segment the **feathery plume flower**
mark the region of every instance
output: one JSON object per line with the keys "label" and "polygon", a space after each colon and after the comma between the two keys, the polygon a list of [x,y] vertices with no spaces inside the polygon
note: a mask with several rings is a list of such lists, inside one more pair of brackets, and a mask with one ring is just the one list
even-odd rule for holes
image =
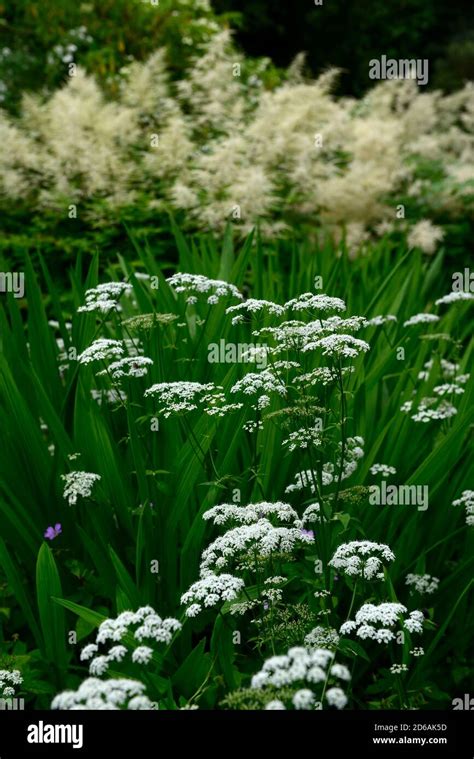
{"label": "feathery plume flower", "polygon": [[124,678],[103,680],[91,677],[83,681],[76,691],[65,691],[55,696],[51,705],[51,709],[66,710],[78,710],[82,709],[103,710],[138,709],[143,710],[153,709],[155,705],[145,696],[145,685],[138,681]]}
{"label": "feathery plume flower", "polygon": [[63,492],[63,496],[68,502],[70,506],[77,504],[78,497],[87,498],[91,496],[94,483],[100,481],[101,476],[97,474],[80,471],[73,471],[60,477],[66,482],[65,487]]}
{"label": "feathery plume flower", "polygon": [[437,243],[443,240],[445,234],[444,230],[440,227],[433,225],[431,221],[427,219],[423,219],[414,224],[408,235],[408,245],[412,248],[418,247],[424,252],[430,255],[435,252]]}
{"label": "feathery plume flower", "polygon": [[384,564],[395,560],[395,555],[387,545],[366,541],[352,541],[341,545],[336,550],[335,554],[329,562],[329,565],[349,576],[361,577],[368,580],[384,578],[383,568]]}

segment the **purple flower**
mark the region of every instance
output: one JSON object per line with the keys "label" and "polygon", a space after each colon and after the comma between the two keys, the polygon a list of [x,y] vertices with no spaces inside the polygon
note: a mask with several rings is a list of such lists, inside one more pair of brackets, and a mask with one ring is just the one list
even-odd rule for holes
{"label": "purple flower", "polygon": [[302,535],[310,537],[312,539],[314,539],[314,531],[312,530],[301,529],[300,531]]}
{"label": "purple flower", "polygon": [[60,523],[56,523],[54,527],[50,526],[47,528],[44,534],[44,537],[50,540],[52,540],[58,536],[62,531],[62,528]]}

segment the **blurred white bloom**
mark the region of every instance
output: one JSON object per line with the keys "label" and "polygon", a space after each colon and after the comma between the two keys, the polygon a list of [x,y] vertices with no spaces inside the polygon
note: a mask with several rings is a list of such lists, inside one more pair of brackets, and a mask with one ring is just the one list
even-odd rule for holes
{"label": "blurred white bloom", "polygon": [[[54,697],[50,709],[68,710],[87,709],[101,710],[138,709],[154,709],[153,703],[145,695],[145,685],[137,681],[128,679],[117,679],[101,680],[91,677],[82,682],[77,691],[65,691]],[[138,696],[141,700],[133,702]]]}
{"label": "blurred white bloom", "polygon": [[376,463],[370,467],[370,471],[372,475],[380,474],[385,477],[389,477],[391,475],[396,475],[396,468],[385,464]]}
{"label": "blurred white bloom", "polygon": [[436,305],[447,304],[451,304],[457,302],[474,300],[474,294],[469,292],[459,291],[453,291],[439,299],[435,301]]}
{"label": "blurred white bloom", "polygon": [[326,648],[330,650],[336,649],[340,641],[340,637],[334,628],[328,628],[320,626],[317,626],[307,634],[304,639],[304,644],[309,648]]}
{"label": "blurred white bloom", "polygon": [[178,293],[187,293],[208,294],[207,304],[215,304],[223,297],[235,297],[241,300],[243,297],[238,288],[231,284],[221,280],[215,280],[208,278],[203,275],[198,275],[186,273],[177,273],[166,279],[167,281],[174,289]]}
{"label": "blurred white bloom", "polygon": [[466,512],[466,524],[469,526],[474,526],[474,491],[470,490],[465,490],[458,499],[454,500],[452,504],[453,506],[457,506],[464,505]]}
{"label": "blurred white bloom", "polygon": [[[152,657],[153,653],[153,649],[147,646],[138,646],[132,653],[132,662],[139,664],[148,664]],[[110,657],[110,651],[109,654]]]}
{"label": "blurred white bloom", "polygon": [[410,573],[406,577],[406,584],[413,587],[414,591],[421,594],[432,594],[438,589],[439,583],[439,579],[428,574],[423,575]]}
{"label": "blurred white bloom", "polygon": [[405,664],[393,664],[390,668],[390,672],[395,675],[400,674],[401,674],[408,671],[408,666]]}
{"label": "blurred white bloom", "polygon": [[75,505],[77,502],[78,497],[87,498],[91,496],[94,483],[100,480],[101,476],[97,474],[80,471],[75,471],[60,476],[65,482],[65,487],[63,492],[63,496],[68,502],[70,506]]}
{"label": "blurred white bloom", "polygon": [[[286,655],[273,656],[265,661],[261,670],[252,677],[251,687],[259,690],[269,686],[280,688],[297,684],[306,687],[300,687],[293,695],[291,703],[297,709],[313,709],[316,701],[315,686],[321,686],[316,690],[321,692],[328,678],[350,680],[350,674],[346,667],[333,665],[334,653],[324,648],[313,649],[302,647],[294,647],[289,649]],[[328,704],[337,708],[343,708],[348,702],[343,690],[337,687],[328,690],[325,695]],[[330,690],[333,694],[328,696]]]}
{"label": "blurred white bloom", "polygon": [[439,321],[440,317],[434,314],[426,313],[420,313],[415,315],[414,315],[404,322],[404,327],[413,326],[421,324],[433,323]]}
{"label": "blurred white bloom", "polygon": [[443,229],[432,224],[431,220],[423,219],[416,223],[411,229],[408,236],[408,243],[409,247],[417,247],[427,254],[433,254],[436,249],[437,243],[444,239],[445,233]]}

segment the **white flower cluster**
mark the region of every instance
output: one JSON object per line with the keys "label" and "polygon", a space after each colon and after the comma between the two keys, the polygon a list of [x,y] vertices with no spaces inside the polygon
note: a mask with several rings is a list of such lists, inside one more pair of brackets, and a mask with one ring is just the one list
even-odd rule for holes
{"label": "white flower cluster", "polygon": [[90,346],[77,356],[77,361],[81,364],[88,364],[94,362],[122,356],[124,349],[122,341],[104,338],[99,338],[93,342]]}
{"label": "white flower cluster", "polygon": [[152,365],[153,363],[152,359],[142,356],[128,356],[120,359],[110,364],[106,370],[102,370],[96,374],[99,376],[110,375],[115,381],[124,377],[144,377],[148,372],[147,367]]}
{"label": "white flower cluster", "polygon": [[52,701],[51,709],[66,710],[148,710],[154,709],[154,705],[145,694],[145,685],[138,681],[122,678],[117,679],[101,680],[92,677],[84,680],[76,691],[65,691],[57,695]]}
{"label": "white flower cluster", "polygon": [[286,395],[286,387],[276,375],[270,369],[265,369],[257,373],[247,373],[230,388],[230,393],[242,393],[245,395],[260,395],[271,393],[276,393],[281,396]]}
{"label": "white flower cluster", "polygon": [[411,573],[406,576],[406,585],[412,586],[414,591],[421,594],[432,594],[438,589],[439,583],[439,578],[426,574],[415,574]]}
{"label": "white flower cluster", "polygon": [[395,555],[387,545],[366,541],[353,541],[340,545],[336,550],[335,554],[329,562],[329,565],[349,576],[360,577],[367,580],[380,579],[384,578],[383,568],[384,564],[395,560]]}
{"label": "white flower cluster", "polygon": [[[322,367],[320,368],[316,368],[309,372],[298,376],[293,379],[293,384],[305,386],[315,386],[316,384],[320,384],[326,386],[338,380],[337,372],[333,369],[326,367]],[[344,373],[354,368],[352,367],[344,367]]]}
{"label": "white flower cluster", "polygon": [[[427,423],[431,421],[440,421],[451,418],[457,414],[457,409],[450,403],[444,399],[440,401],[439,398],[428,397],[422,399],[419,403],[415,413],[410,415],[413,421],[418,422]],[[413,401],[407,401],[401,406],[400,410],[405,413],[410,413],[413,409]]]}
{"label": "white flower cluster", "polygon": [[203,607],[207,608],[215,606],[220,602],[231,601],[238,597],[244,586],[243,580],[230,574],[225,574],[217,575],[210,573],[203,578],[192,584],[188,591],[183,594],[181,598],[181,603],[187,606],[186,613],[187,617],[195,617],[202,611]]}
{"label": "white flower cluster", "polygon": [[203,384],[198,382],[177,381],[173,382],[164,382],[155,384],[145,391],[145,397],[153,396],[157,398],[160,405],[158,410],[165,418],[169,418],[172,414],[186,413],[198,409],[199,405],[205,413],[211,416],[216,415],[221,416],[232,410],[240,409],[240,404],[225,404],[225,399],[220,387],[211,383]]}
{"label": "white flower cluster", "polygon": [[228,314],[237,314],[232,317],[232,324],[235,325],[244,319],[244,312],[253,313],[264,311],[270,314],[280,316],[284,314],[285,308],[282,306],[271,301],[249,298],[242,303],[228,307],[225,312]]}
{"label": "white flower cluster", "polygon": [[395,675],[401,674],[408,671],[408,666],[405,664],[392,664],[390,668],[390,672]]}
{"label": "white flower cluster", "polygon": [[454,500],[452,504],[454,506],[459,506],[464,505],[466,510],[466,524],[469,526],[474,526],[474,490],[465,490],[458,499]]}
{"label": "white flower cluster", "polygon": [[124,292],[130,292],[132,289],[132,284],[121,282],[100,283],[97,287],[87,290],[85,294],[85,305],[78,308],[78,313],[83,312],[91,312],[96,311],[102,313],[106,313],[112,310],[121,310],[118,301]]}
{"label": "white flower cluster", "polygon": [[305,646],[309,648],[326,648],[332,650],[338,647],[340,639],[340,637],[334,628],[320,626],[316,626],[305,636],[304,641]]}
{"label": "white flower cluster", "polygon": [[213,541],[202,553],[201,572],[202,578],[212,573],[216,570],[224,570],[232,560],[244,556],[256,554],[266,557],[275,552],[291,553],[298,546],[314,542],[314,537],[307,533],[295,527],[274,527],[269,520],[263,518],[252,524],[235,527]]}
{"label": "white flower cluster", "polygon": [[0,669],[0,697],[7,698],[12,698],[15,694],[15,686],[21,685],[23,682],[23,678],[19,670],[4,670]]}
{"label": "white flower cluster", "polygon": [[382,326],[387,323],[392,322],[397,322],[397,317],[394,315],[378,315],[366,321],[366,326]]}
{"label": "white flower cluster", "polygon": [[416,647],[410,651],[410,654],[414,656],[415,657],[419,657],[424,655],[424,649],[421,647]]}
{"label": "white flower cluster", "polygon": [[309,310],[310,311],[346,311],[346,306],[344,301],[336,297],[331,297],[324,294],[314,294],[307,292],[285,303],[285,309],[297,311]]}
{"label": "white flower cluster", "polygon": [[385,602],[377,605],[369,603],[363,605],[356,614],[355,620],[346,621],[340,628],[341,635],[351,634],[355,631],[357,636],[363,639],[371,639],[379,643],[389,643],[395,639],[396,635],[393,629],[398,623],[411,633],[422,633],[424,617],[423,613],[417,610],[410,612],[408,617],[404,618],[403,615],[407,613],[407,608],[399,603]]}
{"label": "white flower cluster", "polygon": [[[285,493],[290,493],[300,491],[308,487],[312,495],[316,494],[318,481],[317,476],[317,472],[314,470],[304,470],[295,474],[295,482],[288,485],[285,489]],[[323,484],[330,484],[332,481],[332,474],[328,480],[324,478],[324,472],[323,475]]]}
{"label": "white flower cluster", "polygon": [[404,322],[404,327],[415,326],[420,324],[424,324],[433,323],[439,321],[440,317],[434,314],[426,313],[421,313],[414,315]]}
{"label": "white flower cluster", "polygon": [[[90,661],[89,670],[91,675],[100,676],[106,672],[110,662],[121,662],[130,650],[122,642],[126,635],[133,636],[134,641],[141,642],[145,640],[159,643],[170,644],[173,638],[174,633],[180,630],[182,626],[180,622],[173,618],[162,619],[151,606],[140,607],[136,612],[126,611],[121,613],[114,619],[106,619],[100,625],[96,637],[96,642],[86,645],[82,650],[80,656],[82,661]],[[143,645],[134,648],[131,653],[132,662],[139,664],[148,664],[153,657],[153,649],[148,646]],[[109,641],[120,644],[112,646],[106,654],[98,654],[100,645]]]}
{"label": "white flower cluster", "polygon": [[321,513],[320,504],[315,502],[309,505],[304,511],[301,518],[295,521],[295,526],[301,528],[299,529],[304,529],[308,523],[320,522],[322,518]]}
{"label": "white flower cluster", "polygon": [[87,498],[91,496],[94,483],[100,480],[101,476],[97,474],[81,471],[73,471],[60,477],[66,482],[65,487],[63,492],[63,496],[68,502],[70,506],[75,505],[77,502],[78,497]]}
{"label": "white flower cluster", "polygon": [[298,520],[298,514],[289,504],[278,501],[276,502],[260,502],[243,506],[236,504],[219,504],[206,511],[203,515],[203,520],[212,520],[215,525],[225,524],[229,522],[234,522],[240,524],[251,524],[265,517],[276,516],[280,521],[287,522]]}
{"label": "white flower cluster", "polygon": [[444,383],[444,384],[433,387],[433,392],[440,396],[449,395],[460,395],[465,392],[464,388],[456,383]]}
{"label": "white flower cluster", "polygon": [[303,352],[318,349],[322,349],[322,354],[326,356],[345,358],[355,358],[361,354],[367,352],[370,348],[369,344],[365,341],[359,339],[347,334],[333,334],[320,338],[306,343],[302,349]]}
{"label": "white flower cluster", "polygon": [[[222,297],[235,297],[241,300],[243,297],[238,288],[231,284],[221,280],[210,279],[203,275],[199,275],[187,273],[177,273],[166,279],[167,281],[174,289],[178,293],[187,293],[208,294],[207,301],[209,305],[216,305]],[[195,298],[191,295],[191,303],[195,302]]]}
{"label": "white flower cluster", "polygon": [[298,449],[306,449],[311,446],[317,447],[322,445],[322,439],[321,432],[318,428],[314,427],[312,428],[302,428],[290,433],[288,437],[283,440],[282,445],[287,446],[290,452],[293,452]]}
{"label": "white flower cluster", "polygon": [[396,468],[385,464],[377,463],[370,467],[370,471],[372,475],[380,474],[384,477],[388,477],[396,474]]}
{"label": "white flower cluster", "polygon": [[445,304],[449,305],[453,303],[465,301],[469,301],[474,300],[474,294],[469,292],[461,291],[453,291],[435,301],[436,305],[440,305]]}
{"label": "white flower cluster", "polygon": [[[260,690],[270,685],[279,688],[299,684],[307,685],[311,687],[299,689],[293,696],[292,705],[296,708],[314,709],[316,697],[314,687],[327,682],[330,678],[347,682],[351,679],[350,672],[344,665],[332,663],[334,658],[333,652],[323,648],[314,649],[303,647],[293,647],[284,655],[274,656],[265,661],[261,670],[251,679],[251,687]],[[347,698],[342,688],[336,686],[328,689],[325,694],[328,705],[341,709],[347,705]],[[278,707],[267,705],[267,708],[287,708],[280,700]]]}

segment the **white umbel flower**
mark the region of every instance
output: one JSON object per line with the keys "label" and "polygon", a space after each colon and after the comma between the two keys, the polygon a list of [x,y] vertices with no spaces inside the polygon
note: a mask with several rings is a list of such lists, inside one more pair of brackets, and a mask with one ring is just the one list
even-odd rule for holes
{"label": "white umbel flower", "polygon": [[469,526],[474,526],[474,490],[465,490],[458,499],[454,500],[452,504],[454,506],[459,506],[464,505],[466,512],[466,524]]}
{"label": "white umbel flower", "polygon": [[99,338],[93,342],[90,346],[77,356],[77,361],[81,364],[87,364],[98,361],[119,357],[124,353],[124,347],[122,341],[104,338]]}
{"label": "white umbel flower", "polygon": [[174,289],[178,293],[187,293],[208,294],[207,303],[214,306],[222,297],[234,297],[240,300],[244,298],[236,286],[221,280],[210,279],[202,275],[198,275],[186,273],[177,273],[166,279],[167,281]]}
{"label": "white umbel flower", "polygon": [[380,474],[384,477],[388,477],[396,474],[396,468],[385,464],[377,463],[370,467],[370,471],[372,475]]}
{"label": "white umbel flower", "polygon": [[124,377],[144,377],[148,372],[148,367],[154,364],[151,358],[141,356],[131,356],[122,358],[117,361],[110,364],[106,370],[102,370],[96,374],[99,376],[110,375],[115,381]]}
{"label": "white umbel flower", "polygon": [[85,312],[92,312],[96,311],[100,313],[107,313],[112,310],[121,310],[118,301],[123,293],[129,293],[132,289],[132,284],[121,282],[100,283],[97,287],[87,290],[85,294],[85,305],[78,308],[78,313]]}
{"label": "white umbel flower", "polygon": [[188,591],[183,594],[181,598],[181,603],[188,606],[185,614],[189,617],[194,617],[202,611],[203,607],[207,608],[215,606],[226,601],[231,601],[238,597],[244,587],[244,581],[241,579],[230,574],[225,574],[217,575],[210,572],[207,576],[192,584]]}
{"label": "white umbel flower", "polygon": [[406,577],[405,583],[412,587],[414,591],[420,594],[432,594],[438,589],[439,583],[439,579],[428,574],[422,574],[424,575],[410,573]]}
{"label": "white umbel flower", "polygon": [[[136,708],[149,710],[154,708],[153,703],[145,696],[145,685],[135,680],[127,679],[114,679],[102,680],[91,677],[82,682],[77,691],[65,691],[57,695],[52,701],[51,709],[66,710],[91,709],[98,710],[115,710]],[[139,697],[141,702],[136,702],[132,707],[132,700]]]}
{"label": "white umbel flower", "polygon": [[276,502],[260,502],[244,506],[236,504],[219,504],[206,511],[203,515],[203,520],[211,520],[216,525],[225,524],[229,522],[233,522],[239,524],[250,524],[256,522],[265,517],[269,517],[273,516],[284,522],[293,522],[298,519],[298,515],[294,508],[288,504],[283,502],[278,501]]}
{"label": "white umbel flower", "polygon": [[353,541],[339,546],[331,560],[329,561],[329,565],[349,576],[358,577],[369,580],[384,578],[383,568],[384,564],[395,560],[395,555],[387,545],[366,541]]}
{"label": "white umbel flower", "polygon": [[350,620],[344,623],[340,629],[341,636],[355,632],[360,639],[371,639],[379,643],[388,643],[396,638],[396,632],[393,628],[399,625],[411,632],[422,633],[424,617],[423,613],[417,610],[410,612],[408,616],[404,616],[407,612],[407,608],[399,603],[386,602],[377,605],[369,603],[362,606],[356,614],[354,621]]}
{"label": "white umbel flower", "polygon": [[75,505],[79,497],[86,498],[91,497],[94,483],[100,481],[101,476],[97,474],[81,471],[74,471],[65,475],[61,475],[61,479],[65,480],[65,487],[63,492],[63,496],[68,502],[70,506]]}
{"label": "white umbel flower", "polygon": [[421,324],[425,324],[434,323],[439,321],[440,317],[434,314],[426,313],[420,313],[414,315],[404,322],[404,327],[415,326]]}

